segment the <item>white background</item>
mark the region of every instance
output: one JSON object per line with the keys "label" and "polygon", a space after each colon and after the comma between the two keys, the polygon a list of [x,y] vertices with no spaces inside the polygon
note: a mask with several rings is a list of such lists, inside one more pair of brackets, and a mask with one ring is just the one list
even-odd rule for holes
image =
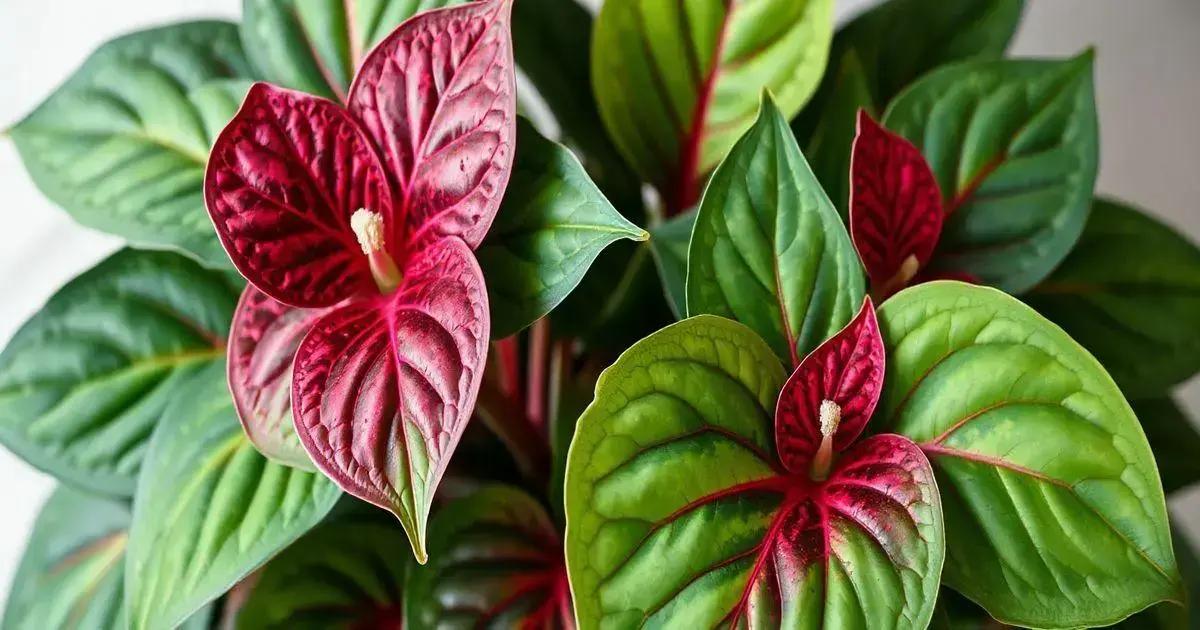
{"label": "white background", "polygon": [[[1097,90],[1101,124],[1102,152],[1099,191],[1139,203],[1200,241],[1200,109],[1200,3],[1196,0],[1031,0],[1012,52],[1018,55],[1071,55],[1092,44],[1097,47]],[[102,42],[127,31],[166,22],[199,17],[238,17],[241,0],[0,0],[0,129],[11,125],[43,99]],[[117,240],[76,226],[39,194],[23,170],[11,142],[0,139],[0,341],[4,341],[57,287],[117,247]],[[0,603],[6,595],[35,514],[54,482],[0,449]],[[1172,501],[1172,507],[1185,517],[1192,537],[1200,541],[1200,490]],[[1184,398],[1193,413],[1200,412],[1200,380],[1184,388]],[[850,15],[873,0],[839,0],[839,17]]]}

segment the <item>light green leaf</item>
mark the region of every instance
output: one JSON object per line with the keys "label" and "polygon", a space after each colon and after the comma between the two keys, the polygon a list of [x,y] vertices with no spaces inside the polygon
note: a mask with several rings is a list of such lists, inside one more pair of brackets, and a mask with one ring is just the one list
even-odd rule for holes
{"label": "light green leaf", "polygon": [[[5,630],[109,630],[125,627],[126,621],[122,588],[129,510],[123,503],[88,495],[68,487],[59,487],[43,507],[34,525],[33,533],[12,583],[1,628]],[[207,608],[190,618],[182,627],[195,630],[208,627],[212,611]]]}
{"label": "light green leaf", "polygon": [[1073,627],[1111,624],[1156,602],[1179,598],[1180,587],[1163,494],[1153,455],[1128,403],[1099,363],[1058,328],[1010,296],[993,289],[952,282],[931,282],[908,289],[888,300],[878,312],[887,355],[886,382],[875,429],[904,434],[918,443],[934,463],[945,509],[948,554],[943,580],[1004,622],[1033,627]]}
{"label": "light green leaf", "polygon": [[94,52],[77,72],[10,132],[23,161],[38,188],[81,224],[120,236],[137,245],[183,251],[209,266],[229,266],[205,209],[202,192],[204,170],[212,140],[234,112],[248,83],[222,81],[250,76],[235,24],[215,21],[197,21],[143,31],[112,40]]}
{"label": "light green leaf", "polygon": [[769,97],[765,99],[758,119],[714,174],[700,208],[690,244],[686,293],[689,316],[706,312],[738,320],[762,336],[782,359],[792,365],[846,324],[861,305],[864,293],[863,274],[854,248],[840,218],[806,163],[786,122]]}
{"label": "light green leaf", "polygon": [[492,316],[492,337],[501,338],[517,332],[552,310],[577,286],[598,254],[607,246],[621,239],[646,240],[648,234],[622,217],[590,180],[579,161],[565,148],[544,138],[523,119],[518,128],[518,150],[512,174],[496,219],[478,253],[481,267],[486,270]]}
{"label": "light green leaf", "polygon": [[225,342],[238,291],[225,274],[209,271],[181,256],[167,252],[122,250],[66,285],[18,331],[0,356],[0,442],[26,461],[70,484],[101,493],[132,496],[151,433],[168,403],[209,365],[223,367]]}
{"label": "light green leaf", "polygon": [[593,87],[603,120],[619,149],[643,179],[655,185],[673,213],[692,207],[708,175],[755,119],[759,95],[765,87],[772,90],[787,117],[796,113],[816,88],[825,64],[832,32],[832,0],[770,0],[732,5],[724,0],[700,0],[686,3],[657,0],[611,0],[603,5],[596,22],[592,47]]}
{"label": "light green leaf", "polygon": [[238,423],[224,377],[224,365],[214,365],[167,409],[151,443],[135,498],[125,588],[130,610],[130,630],[168,629],[222,594],[272,556],[307,532],[327,514],[341,494],[333,483],[320,474],[305,472],[266,460],[250,444]]}
{"label": "light green leaf", "polygon": [[256,578],[244,604],[237,612],[234,625],[237,630],[326,630],[332,628],[400,627],[402,617],[403,587],[412,562],[410,553],[396,553],[409,545],[403,529],[395,522],[385,523],[359,518],[344,518],[318,527],[290,546],[269,562]]}
{"label": "light green leaf", "polygon": [[1200,249],[1168,226],[1131,207],[1116,202],[1097,200],[1078,244],[1052,274],[1028,294],[1028,303],[1067,331],[1103,363],[1128,397],[1157,396],[1200,371]]}
{"label": "light green leaf", "polygon": [[933,264],[942,271],[965,272],[1011,293],[1026,291],[1047,276],[1066,256],[1083,230],[1091,203],[1098,162],[1098,135],[1092,75],[1092,52],[1064,61],[1016,60],[960,63],[928,74],[893,100],[884,117],[883,125],[912,141],[926,157],[942,191],[947,217]]}
{"label": "light green leaf", "polygon": [[686,315],[686,281],[689,243],[698,212],[688,211],[673,218],[652,229],[650,244],[665,294],[676,317],[681,320]]}

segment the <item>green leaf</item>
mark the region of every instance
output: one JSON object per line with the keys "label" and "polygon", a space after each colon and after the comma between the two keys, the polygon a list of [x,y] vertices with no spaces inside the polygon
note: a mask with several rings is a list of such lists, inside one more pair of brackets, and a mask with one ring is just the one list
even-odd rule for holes
{"label": "green leaf", "polygon": [[841,220],[802,156],[787,123],[770,98],[765,98],[759,118],[715,172],[700,208],[689,248],[687,287],[688,315],[708,313],[736,319],[761,335],[785,363],[791,365],[843,327],[860,307],[864,293],[863,273],[855,250]]}
{"label": "green leaf", "polygon": [[871,94],[866,73],[857,55],[851,51],[843,57],[832,87],[832,92],[822,108],[818,125],[807,145],[806,154],[810,160],[813,171],[821,185],[835,205],[844,222],[848,225],[849,191],[851,147],[857,131],[857,113],[862,108],[875,115],[876,102]]}
{"label": "green leaf", "polygon": [[760,93],[767,87],[777,96],[781,109],[789,116],[795,114],[816,88],[826,61],[832,30],[832,0],[765,0],[732,6],[720,0],[703,0],[685,3],[656,0],[624,0],[604,3],[596,20],[592,50],[592,83],[602,118],[617,146],[642,178],[657,187],[673,214],[693,206],[708,175],[754,121]]}
{"label": "green leaf", "polygon": [[1159,398],[1135,400],[1131,403],[1151,446],[1157,462],[1164,489],[1168,494],[1183,489],[1200,480],[1200,435],[1191,419],[1175,401],[1167,396]]}
{"label": "green leaf", "polygon": [[607,246],[620,239],[645,240],[648,234],[622,217],[590,180],[579,161],[564,147],[544,138],[527,122],[522,120],[518,128],[518,153],[499,213],[478,253],[480,265],[486,269],[492,318],[492,337],[501,338],[514,334],[552,310],[577,286],[598,254]]}
{"label": "green leaf", "polygon": [[411,563],[411,554],[395,552],[408,547],[408,540],[402,528],[395,522],[383,523],[360,518],[348,518],[321,525],[276,556],[260,572],[236,618],[234,626],[237,630],[358,628],[379,627],[398,627],[402,617],[403,588]]}
{"label": "green leaf", "polygon": [[186,391],[177,396],[154,435],[135,497],[125,589],[130,609],[130,630],[168,629],[226,591],[276,553],[308,531],[328,513],[341,494],[336,485],[320,474],[305,472],[266,460],[250,445],[237,420],[225,381],[223,365],[214,365]]}
{"label": "green leaf", "polygon": [[[578,620],[583,627],[768,627],[811,628],[872,627],[925,628],[932,613],[943,556],[941,520],[931,469],[912,444],[904,441],[924,466],[925,484],[910,476],[903,499],[860,480],[855,491],[870,486],[872,506],[850,512],[823,498],[843,491],[838,471],[816,492],[804,481],[781,473],[773,432],[775,403],[785,375],[771,349],[746,326],[714,316],[699,316],[671,325],[637,343],[600,377],[595,400],[580,419],[568,461],[566,488],[566,555]],[[889,465],[881,461],[856,466],[876,471]],[[850,449],[843,461],[855,461],[857,449]],[[874,436],[869,440],[903,440],[896,436]]]}
{"label": "green leaf", "polygon": [[224,366],[224,346],[238,291],[225,274],[204,269],[176,253],[122,250],[64,286],[16,333],[0,357],[0,442],[26,461],[72,485],[106,494],[132,496],[150,434],[168,403],[209,365]]}
{"label": "green leaf", "polygon": [[356,71],[367,52],[404,21],[418,12],[460,4],[466,0],[362,0],[355,2],[336,0],[297,1],[293,0],[244,0],[241,36],[250,59],[266,79],[275,84],[343,101]]}
{"label": "green leaf", "polygon": [[1013,60],[962,63],[928,74],[892,101],[883,120],[885,126],[912,141],[923,152],[941,188],[947,217],[933,264],[940,271],[965,272],[1011,293],[1025,291],[1041,281],[1063,260],[1077,240],[1087,219],[1097,171],[1098,151],[1097,124],[1092,77],[1093,55],[1088,52],[1067,61]]}
{"label": "green leaf", "polygon": [[38,188],[81,224],[120,236],[139,246],[183,251],[209,266],[229,266],[204,206],[201,186],[211,141],[236,110],[248,83],[222,80],[250,76],[235,24],[215,21],[197,21],[138,32],[107,43],[94,52],[77,72],[10,132],[23,161]]}
{"label": "green leaf", "polygon": [[[126,620],[122,590],[129,510],[123,503],[88,495],[68,487],[59,487],[42,508],[14,580],[0,628],[8,630],[106,630],[125,627]],[[208,627],[212,611],[206,609],[188,620],[183,627],[196,630]]]}
{"label": "green leaf", "polygon": [[670,306],[677,319],[682,319],[686,313],[686,280],[688,260],[688,250],[692,232],[696,221],[697,211],[687,211],[669,220],[652,229],[650,244],[657,270]]}
{"label": "green leaf", "polygon": [[1099,363],[1058,328],[1015,299],[996,290],[954,282],[931,282],[908,289],[888,300],[878,312],[887,352],[887,375],[876,428],[900,433],[920,444],[935,466],[944,504],[947,542],[944,582],[985,607],[993,617],[1008,623],[1037,627],[1070,627],[1111,624],[1158,601],[1178,599],[1180,587],[1161,486],[1151,450],[1127,402]]}
{"label": "green leaf", "polygon": [[570,628],[574,622],[563,560],[560,535],[541,504],[517,488],[494,485],[485,487],[447,505],[431,522],[429,543],[430,563],[414,570],[405,589],[405,607],[406,627],[418,629],[451,627],[552,628]]}
{"label": "green leaf", "polygon": [[1028,303],[1048,318],[1057,323],[1098,358],[1129,397],[1157,396],[1200,371],[1200,249],[1168,226],[1131,207],[1114,201],[1097,200],[1077,245],[1058,268],[1026,297]]}
{"label": "green leaf", "polygon": [[[1113,627],[1123,630],[1187,630],[1194,629],[1200,621],[1200,617],[1196,617],[1196,603],[1200,593],[1200,563],[1195,548],[1177,525],[1173,537],[1174,547],[1187,593],[1185,607],[1173,602],[1161,603],[1129,618]],[[1178,525],[1179,520],[1173,517],[1172,521]]]}

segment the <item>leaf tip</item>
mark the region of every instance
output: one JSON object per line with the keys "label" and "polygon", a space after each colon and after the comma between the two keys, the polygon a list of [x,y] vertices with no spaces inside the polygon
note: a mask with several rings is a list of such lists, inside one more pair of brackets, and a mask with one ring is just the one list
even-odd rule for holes
{"label": "leaf tip", "polygon": [[650,233],[644,229],[638,229],[630,231],[631,236],[628,238],[636,242],[644,242],[648,241],[651,237]]}

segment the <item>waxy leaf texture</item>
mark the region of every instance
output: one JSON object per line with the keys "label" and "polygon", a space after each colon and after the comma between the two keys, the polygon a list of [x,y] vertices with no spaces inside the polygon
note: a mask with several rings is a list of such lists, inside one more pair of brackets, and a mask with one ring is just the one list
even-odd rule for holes
{"label": "waxy leaf texture", "polygon": [[218,138],[207,174],[205,196],[220,237],[240,271],[263,293],[289,306],[331,309],[314,322],[296,350],[292,380],[292,405],[298,437],[315,465],[350,493],[395,513],[408,533],[418,560],[424,561],[425,526],[433,494],[474,407],[489,340],[488,300],[482,274],[473,253],[494,219],[512,168],[515,140],[515,79],[510,30],[511,0],[489,0],[419,14],[399,26],[366,56],[347,96],[348,109],[326,100],[264,84],[255,84],[241,110]]}

